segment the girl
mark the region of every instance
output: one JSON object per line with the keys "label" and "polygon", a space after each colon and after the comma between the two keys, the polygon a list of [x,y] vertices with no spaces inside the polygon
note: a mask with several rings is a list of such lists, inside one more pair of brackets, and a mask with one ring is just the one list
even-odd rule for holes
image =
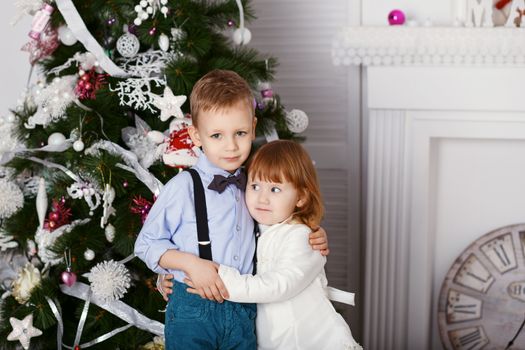
{"label": "girl", "polygon": [[[360,345],[353,339],[350,329],[342,317],[334,309],[327,296],[331,292],[336,291],[335,300],[352,303],[354,295],[328,288],[324,270],[325,258],[308,244],[308,237],[312,227],[317,227],[323,214],[323,207],[316,173],[311,160],[304,149],[296,143],[289,141],[274,141],[261,147],[256,153],[248,166],[248,182],[246,190],[246,204],[251,215],[259,224],[261,234],[257,245],[257,275],[242,275],[234,268],[220,265],[219,274],[229,292],[229,301],[257,304],[256,332],[258,349],[336,349],[361,349]],[[184,281],[191,287],[191,280]]]}

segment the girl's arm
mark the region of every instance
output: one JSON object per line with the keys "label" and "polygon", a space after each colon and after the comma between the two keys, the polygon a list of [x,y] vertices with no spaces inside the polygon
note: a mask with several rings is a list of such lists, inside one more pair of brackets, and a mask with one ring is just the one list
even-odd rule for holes
{"label": "girl's arm", "polygon": [[[270,271],[255,275],[241,275],[236,269],[222,265],[219,269],[219,274],[230,294],[228,300],[236,302],[243,302],[264,303],[284,301],[296,295],[309,285],[323,269],[326,259],[317,251],[312,250],[308,242],[309,228],[298,224],[293,232],[289,232],[281,245],[280,255],[274,263],[275,267]],[[257,265],[265,264],[265,261],[259,261]]]}

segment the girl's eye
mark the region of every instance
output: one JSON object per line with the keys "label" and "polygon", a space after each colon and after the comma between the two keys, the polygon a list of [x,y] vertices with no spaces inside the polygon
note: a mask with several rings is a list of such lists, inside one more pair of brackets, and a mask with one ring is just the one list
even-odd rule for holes
{"label": "girl's eye", "polygon": [[254,191],[258,191],[260,188],[261,187],[257,184],[252,184],[251,186]]}
{"label": "girl's eye", "polygon": [[210,137],[215,139],[219,139],[220,138],[220,134],[218,133],[214,134],[213,133]]}
{"label": "girl's eye", "polygon": [[281,189],[277,187],[272,187],[271,190],[272,193],[277,193],[281,192]]}

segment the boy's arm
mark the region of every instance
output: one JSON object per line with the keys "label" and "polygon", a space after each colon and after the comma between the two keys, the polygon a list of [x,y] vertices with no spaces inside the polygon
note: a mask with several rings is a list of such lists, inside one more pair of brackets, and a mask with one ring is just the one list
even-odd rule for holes
{"label": "boy's arm", "polygon": [[[312,250],[308,242],[308,233],[305,231],[301,232],[293,232],[287,236],[286,240],[282,245],[283,249],[279,254],[275,268],[269,271],[255,275],[241,275],[237,269],[221,265],[219,269],[219,274],[223,281],[230,295],[228,299],[235,302],[246,302],[265,303],[283,301],[291,298],[299,293],[311,283],[323,269],[326,259],[319,254],[319,252]],[[195,294],[197,292],[189,290]]]}
{"label": "boy's arm", "polygon": [[319,227],[309,235],[309,242],[312,248],[312,249],[320,251],[321,255],[326,256],[328,256],[330,251],[329,251],[327,234],[325,230],[321,227]]}
{"label": "boy's arm", "polygon": [[200,258],[192,254],[172,249],[165,252],[161,257],[158,264],[165,269],[171,269],[180,270],[184,272],[197,290],[201,297],[220,302],[229,296],[228,292],[218,274],[218,264],[214,262]]}

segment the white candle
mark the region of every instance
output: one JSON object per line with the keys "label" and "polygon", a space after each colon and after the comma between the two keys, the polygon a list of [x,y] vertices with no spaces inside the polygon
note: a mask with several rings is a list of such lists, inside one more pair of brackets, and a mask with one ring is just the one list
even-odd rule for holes
{"label": "white candle", "polygon": [[453,20],[456,21],[463,23],[466,21],[466,0],[455,0],[455,6],[453,6],[454,10],[453,16]]}

